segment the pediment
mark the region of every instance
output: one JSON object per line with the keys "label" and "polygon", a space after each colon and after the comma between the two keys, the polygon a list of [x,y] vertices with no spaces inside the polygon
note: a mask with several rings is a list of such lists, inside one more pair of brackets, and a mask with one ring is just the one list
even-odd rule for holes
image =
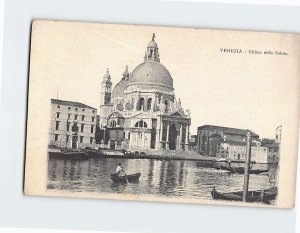
{"label": "pediment", "polygon": [[168,116],[171,117],[182,118],[186,118],[186,116],[177,111],[174,112],[169,114]]}
{"label": "pediment", "polygon": [[149,114],[141,112],[142,113],[139,113],[135,115],[131,116],[131,118],[151,118],[151,116]]}
{"label": "pediment", "polygon": [[110,114],[109,118],[124,118],[124,117],[121,113],[117,112],[114,112]]}

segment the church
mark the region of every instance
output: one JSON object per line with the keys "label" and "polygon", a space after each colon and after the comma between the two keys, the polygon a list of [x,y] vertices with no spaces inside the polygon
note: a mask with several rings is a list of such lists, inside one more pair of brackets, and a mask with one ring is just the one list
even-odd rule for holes
{"label": "church", "polygon": [[188,150],[189,136],[189,130],[191,122],[190,114],[189,110],[184,111],[180,100],[175,98],[172,76],[165,66],[161,64],[160,59],[158,46],[155,40],[155,34],[153,34],[152,39],[149,43],[146,50],[143,62],[130,72],[127,65],[120,81],[112,88],[111,76],[108,68],[103,78],[101,85],[101,100],[99,116],[99,121],[98,142],[108,148],[121,150],[121,149],[142,151],[153,150]]}

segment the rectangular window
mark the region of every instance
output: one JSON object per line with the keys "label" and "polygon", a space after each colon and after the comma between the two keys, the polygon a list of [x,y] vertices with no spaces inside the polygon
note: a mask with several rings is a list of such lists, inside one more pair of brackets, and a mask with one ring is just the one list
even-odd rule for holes
{"label": "rectangular window", "polygon": [[56,118],[59,118],[60,114],[58,111],[56,114]]}
{"label": "rectangular window", "polygon": [[70,131],[70,122],[67,122],[67,131]]}
{"label": "rectangular window", "polygon": [[74,119],[77,120],[78,115],[75,115]]}
{"label": "rectangular window", "polygon": [[71,114],[68,114],[68,119],[70,119]]}
{"label": "rectangular window", "polygon": [[92,136],[90,139],[90,144],[94,144],[93,143],[94,138]]}
{"label": "rectangular window", "polygon": [[67,135],[66,141],[69,142],[69,135]]}
{"label": "rectangular window", "polygon": [[85,137],[81,136],[80,137],[80,143],[83,143],[83,138]]}
{"label": "rectangular window", "polygon": [[92,124],[91,129],[91,133],[94,133],[94,126]]}
{"label": "rectangular window", "polygon": [[58,134],[55,134],[55,141],[58,141]]}
{"label": "rectangular window", "polygon": [[59,121],[56,121],[56,130],[59,130]]}
{"label": "rectangular window", "polygon": [[92,122],[94,122],[95,117],[92,117]]}
{"label": "rectangular window", "polygon": [[81,132],[83,132],[84,128],[84,124],[81,124]]}
{"label": "rectangular window", "polygon": [[82,117],[82,121],[84,121],[84,116],[85,118],[84,114]]}
{"label": "rectangular window", "polygon": [[68,107],[68,110],[71,110],[71,107]]}

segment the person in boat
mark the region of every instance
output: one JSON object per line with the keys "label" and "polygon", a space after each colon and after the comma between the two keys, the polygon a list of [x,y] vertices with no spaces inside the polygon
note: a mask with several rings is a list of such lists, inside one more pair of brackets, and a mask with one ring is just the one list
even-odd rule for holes
{"label": "person in boat", "polygon": [[231,169],[231,160],[228,160],[228,165]]}
{"label": "person in boat", "polygon": [[125,174],[125,173],[121,165],[121,163],[119,163],[116,169],[116,172],[119,177],[122,172]]}

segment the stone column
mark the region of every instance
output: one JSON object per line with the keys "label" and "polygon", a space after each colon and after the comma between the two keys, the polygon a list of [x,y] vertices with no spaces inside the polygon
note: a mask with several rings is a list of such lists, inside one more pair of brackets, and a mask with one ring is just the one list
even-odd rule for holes
{"label": "stone column", "polygon": [[160,149],[160,130],[158,129],[156,130],[156,134],[155,141],[156,139],[155,144],[155,149]]}
{"label": "stone column", "polygon": [[181,145],[182,141],[182,135],[183,127],[184,126],[180,125],[180,130],[179,143],[179,149],[182,149]]}
{"label": "stone column", "polygon": [[71,133],[70,138],[70,148],[72,148],[72,143],[73,137]]}
{"label": "stone column", "polygon": [[187,152],[188,148],[188,143],[189,139],[188,141],[189,131],[189,127],[187,124],[186,128],[186,132],[185,145],[185,149]]}
{"label": "stone column", "polygon": [[166,144],[166,149],[169,149],[169,131],[170,125],[168,121],[167,125],[168,123],[167,128]]}
{"label": "stone column", "polygon": [[160,149],[163,149],[163,144],[162,140],[163,134],[163,125],[164,127],[162,119],[160,117],[160,127],[159,134],[160,132],[159,137],[159,141],[158,139],[160,146],[159,150]]}

